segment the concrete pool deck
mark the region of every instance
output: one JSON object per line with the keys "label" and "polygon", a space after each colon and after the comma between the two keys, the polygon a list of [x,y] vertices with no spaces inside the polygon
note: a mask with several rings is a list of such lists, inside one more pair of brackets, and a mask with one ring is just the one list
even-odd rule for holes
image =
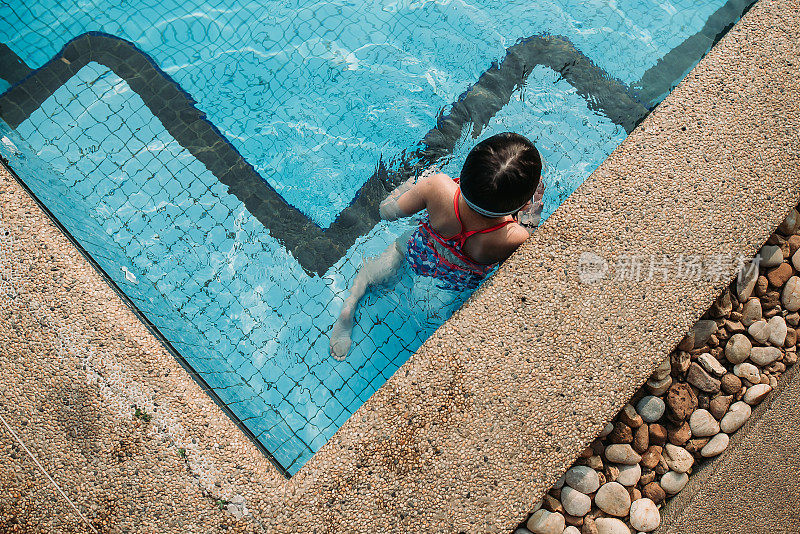
{"label": "concrete pool deck", "polygon": [[[642,278],[646,278],[650,258],[699,254],[707,257],[751,257],[800,197],[800,1],[760,0],[675,90],[544,224],[499,273],[422,346],[291,480],[285,480],[199,387],[7,172],[0,173],[0,414],[83,514],[95,520],[99,532],[509,532],[643,382],[733,276],[737,265],[722,262],[713,280],[608,279],[585,285],[578,278],[581,253],[592,253],[613,263],[644,259]],[[4,427],[0,434],[0,527],[10,531],[91,532]]]}

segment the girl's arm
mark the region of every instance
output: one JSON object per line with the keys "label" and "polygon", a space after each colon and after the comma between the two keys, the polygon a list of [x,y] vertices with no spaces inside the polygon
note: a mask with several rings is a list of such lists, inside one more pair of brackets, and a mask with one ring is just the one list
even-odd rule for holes
{"label": "girl's arm", "polygon": [[439,174],[429,169],[420,176],[419,180],[415,183],[414,178],[410,178],[394,190],[379,206],[379,212],[382,219],[392,221],[400,218],[409,216],[422,210],[426,207],[425,199],[427,190],[432,177]]}
{"label": "girl's arm", "polygon": [[404,182],[392,191],[389,195],[379,206],[379,212],[381,219],[392,221],[410,215],[410,214],[403,212],[399,206],[399,202],[400,197],[413,188],[415,184],[414,182],[415,178],[413,176]]}

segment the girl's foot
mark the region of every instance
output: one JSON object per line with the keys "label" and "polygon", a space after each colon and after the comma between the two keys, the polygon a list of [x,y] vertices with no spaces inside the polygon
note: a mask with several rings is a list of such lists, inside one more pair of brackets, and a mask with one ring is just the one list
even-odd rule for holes
{"label": "girl's foot", "polygon": [[385,251],[378,257],[365,262],[360,269],[353,282],[349,296],[345,299],[343,307],[339,316],[331,331],[330,338],[330,353],[337,360],[341,361],[345,359],[351,347],[352,342],[351,337],[355,312],[359,302],[370,286],[383,283],[390,278],[397,269],[402,259],[402,250],[396,242],[389,245]]}
{"label": "girl's foot", "polygon": [[352,343],[351,337],[353,326],[354,306],[347,302],[332,329],[330,337],[330,353],[336,360],[341,361],[345,360]]}

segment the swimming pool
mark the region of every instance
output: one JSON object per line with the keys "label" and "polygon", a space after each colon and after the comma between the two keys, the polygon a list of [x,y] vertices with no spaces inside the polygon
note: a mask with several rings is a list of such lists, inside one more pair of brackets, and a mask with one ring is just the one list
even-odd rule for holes
{"label": "swimming pool", "polygon": [[412,223],[377,223],[375,207],[394,182],[433,161],[455,176],[468,150],[481,138],[510,129],[534,138],[548,164],[544,217],[552,213],[740,15],[750,2],[591,2],[582,4],[436,1],[205,4],[167,1],[143,5],[34,2],[1,3],[0,90],[0,151],[24,182],[289,474],[293,474],[462,302],[404,277],[389,288],[370,292],[358,311],[353,350],[344,363],[328,357],[328,335],[347,287],[362,259],[377,254]]}

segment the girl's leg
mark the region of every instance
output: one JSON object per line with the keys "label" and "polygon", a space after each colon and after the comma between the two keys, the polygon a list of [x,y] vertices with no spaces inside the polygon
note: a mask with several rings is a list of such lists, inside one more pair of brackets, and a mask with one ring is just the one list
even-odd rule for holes
{"label": "girl's leg", "polygon": [[361,268],[357,274],[350,289],[350,293],[346,299],[339,317],[333,327],[330,338],[330,350],[333,357],[340,361],[344,360],[350,349],[354,315],[358,304],[370,286],[382,284],[394,274],[402,260],[403,254],[397,242],[394,242],[382,253],[377,257],[367,261]]}

